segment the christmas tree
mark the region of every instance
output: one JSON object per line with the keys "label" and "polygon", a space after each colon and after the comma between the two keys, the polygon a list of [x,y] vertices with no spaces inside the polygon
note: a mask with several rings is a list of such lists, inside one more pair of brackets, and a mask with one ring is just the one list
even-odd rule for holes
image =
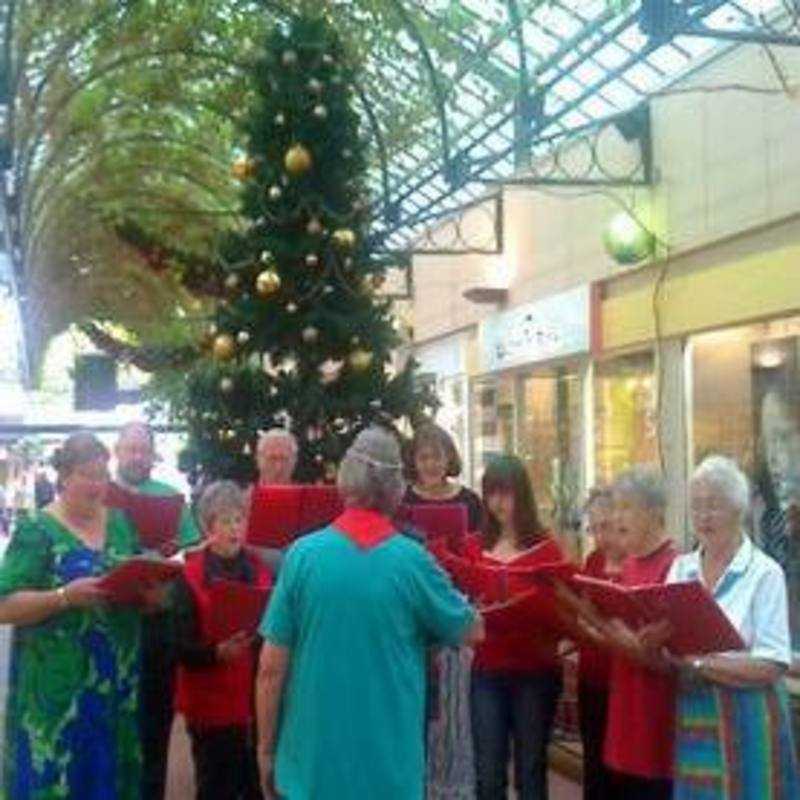
{"label": "christmas tree", "polygon": [[305,482],[331,478],[342,454],[359,429],[376,418],[413,420],[428,411],[432,400],[415,389],[413,364],[393,375],[390,355],[398,343],[389,302],[375,294],[386,269],[369,238],[369,201],[366,185],[366,145],[351,98],[355,72],[329,20],[323,16],[297,16],[269,34],[265,56],[255,70],[256,101],[246,129],[246,151],[233,163],[233,173],[242,183],[243,217],[249,222],[241,232],[227,236],[219,247],[219,283],[225,290],[206,333],[204,355],[185,373],[182,400],[173,415],[188,428],[189,440],[183,465],[190,473],[247,480],[254,476],[253,452],[259,431],[285,424],[297,437],[301,448],[297,477]]}

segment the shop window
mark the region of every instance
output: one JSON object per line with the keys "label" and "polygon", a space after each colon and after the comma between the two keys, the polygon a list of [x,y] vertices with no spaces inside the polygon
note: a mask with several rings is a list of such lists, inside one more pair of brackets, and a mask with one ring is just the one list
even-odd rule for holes
{"label": "shop window", "polygon": [[647,352],[623,356],[598,363],[595,369],[595,430],[596,480],[600,483],[610,483],[616,475],[636,464],[650,464],[658,462],[656,385],[653,352]]}
{"label": "shop window", "polygon": [[581,382],[576,370],[561,367],[554,371],[531,373],[521,378],[518,454],[526,463],[544,522],[557,530],[564,531],[575,526],[581,499],[581,479],[583,455],[582,444],[582,409]]}
{"label": "shop window", "polygon": [[740,327],[694,337],[691,341],[693,458],[695,465],[710,453],[719,453],[736,459],[750,478],[753,488],[753,506],[750,525],[757,540],[786,570],[790,591],[794,647],[800,650],[800,531],[791,532],[792,520],[798,520],[792,506],[800,507],[800,316],[789,319]]}
{"label": "shop window", "polygon": [[515,380],[513,375],[501,375],[478,380],[473,384],[472,427],[474,434],[472,456],[472,479],[474,487],[479,488],[482,475],[487,463],[495,456],[506,453],[513,453],[515,449],[514,420],[515,407],[514,396],[514,384]]}
{"label": "shop window", "polygon": [[516,454],[524,461],[529,473],[543,520],[546,524],[560,530],[570,527],[574,524],[581,497],[581,482],[583,455],[582,434],[582,402],[581,381],[577,370],[565,366],[544,370],[529,370],[484,378],[474,383],[472,404],[474,439],[473,462],[473,482],[478,487],[485,465],[496,455],[506,453]]}

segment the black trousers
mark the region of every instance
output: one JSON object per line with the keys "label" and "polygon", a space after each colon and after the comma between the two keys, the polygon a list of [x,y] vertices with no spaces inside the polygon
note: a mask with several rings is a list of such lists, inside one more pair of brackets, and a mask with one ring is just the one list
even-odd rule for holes
{"label": "black trousers", "polygon": [[614,800],[672,800],[673,788],[673,782],[668,779],[645,778],[622,773],[614,772],[611,779]]}
{"label": "black trousers", "polygon": [[483,673],[474,671],[472,675],[471,704],[478,800],[503,800],[507,797],[508,769],[513,741],[514,781],[518,800],[547,800],[547,750],[561,686],[560,676],[550,672],[529,674],[501,673]]}
{"label": "black trousers", "polygon": [[165,794],[170,736],[174,714],[173,699],[175,684],[175,664],[173,650],[165,636],[163,615],[159,614],[143,621],[142,661],[140,683],[140,727],[143,761],[141,800],[163,800]]}
{"label": "black trousers", "polygon": [[578,703],[580,732],[583,746],[583,796],[584,800],[614,800],[611,782],[611,774],[603,760],[603,749],[605,736],[608,704],[608,692],[605,686],[599,686],[588,682],[580,681],[578,689]]}
{"label": "black trousers", "polygon": [[198,727],[189,726],[195,770],[197,800],[262,800],[255,750],[254,738],[251,726]]}

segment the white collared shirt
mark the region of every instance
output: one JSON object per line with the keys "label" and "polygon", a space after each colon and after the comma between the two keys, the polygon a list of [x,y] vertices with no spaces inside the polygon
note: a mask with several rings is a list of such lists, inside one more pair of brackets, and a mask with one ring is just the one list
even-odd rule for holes
{"label": "white collared shirt", "polygon": [[[787,592],[784,573],[778,564],[754,545],[749,537],[744,536],[741,545],[713,590],[713,597],[742,637],[752,657],[789,665],[791,661]],[[676,558],[667,577],[667,583],[698,580],[702,583],[701,553],[699,549]]]}

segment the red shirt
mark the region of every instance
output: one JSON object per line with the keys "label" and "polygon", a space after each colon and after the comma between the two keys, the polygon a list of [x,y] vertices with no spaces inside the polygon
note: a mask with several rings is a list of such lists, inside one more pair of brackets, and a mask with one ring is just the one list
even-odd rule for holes
{"label": "red shirt", "polygon": [[[561,636],[554,619],[554,630],[497,630],[487,618],[485,640],[476,646],[473,668],[483,672],[541,672],[558,669],[557,644]],[[491,565],[522,566],[563,560],[563,553],[554,539],[546,535],[532,550],[523,551],[509,562],[500,561],[483,552],[482,559]]]}
{"label": "red shirt", "polygon": [[[612,657],[608,717],[604,753],[604,760],[607,766],[615,771],[646,778],[671,778],[673,765],[675,699],[675,684],[673,679],[650,670],[618,655]],[[626,586],[663,584],[677,552],[673,542],[669,539],[648,555],[641,557],[630,557],[624,562],[619,582]]]}
{"label": "red shirt", "polygon": [[[611,664],[611,657],[608,651],[587,643],[580,646],[579,653],[579,679],[581,683],[589,684],[601,690],[607,690],[610,678]],[[582,573],[591,577],[614,582],[618,582],[620,578],[620,573],[611,573],[607,571],[605,554],[599,550],[595,550],[587,558]]]}

